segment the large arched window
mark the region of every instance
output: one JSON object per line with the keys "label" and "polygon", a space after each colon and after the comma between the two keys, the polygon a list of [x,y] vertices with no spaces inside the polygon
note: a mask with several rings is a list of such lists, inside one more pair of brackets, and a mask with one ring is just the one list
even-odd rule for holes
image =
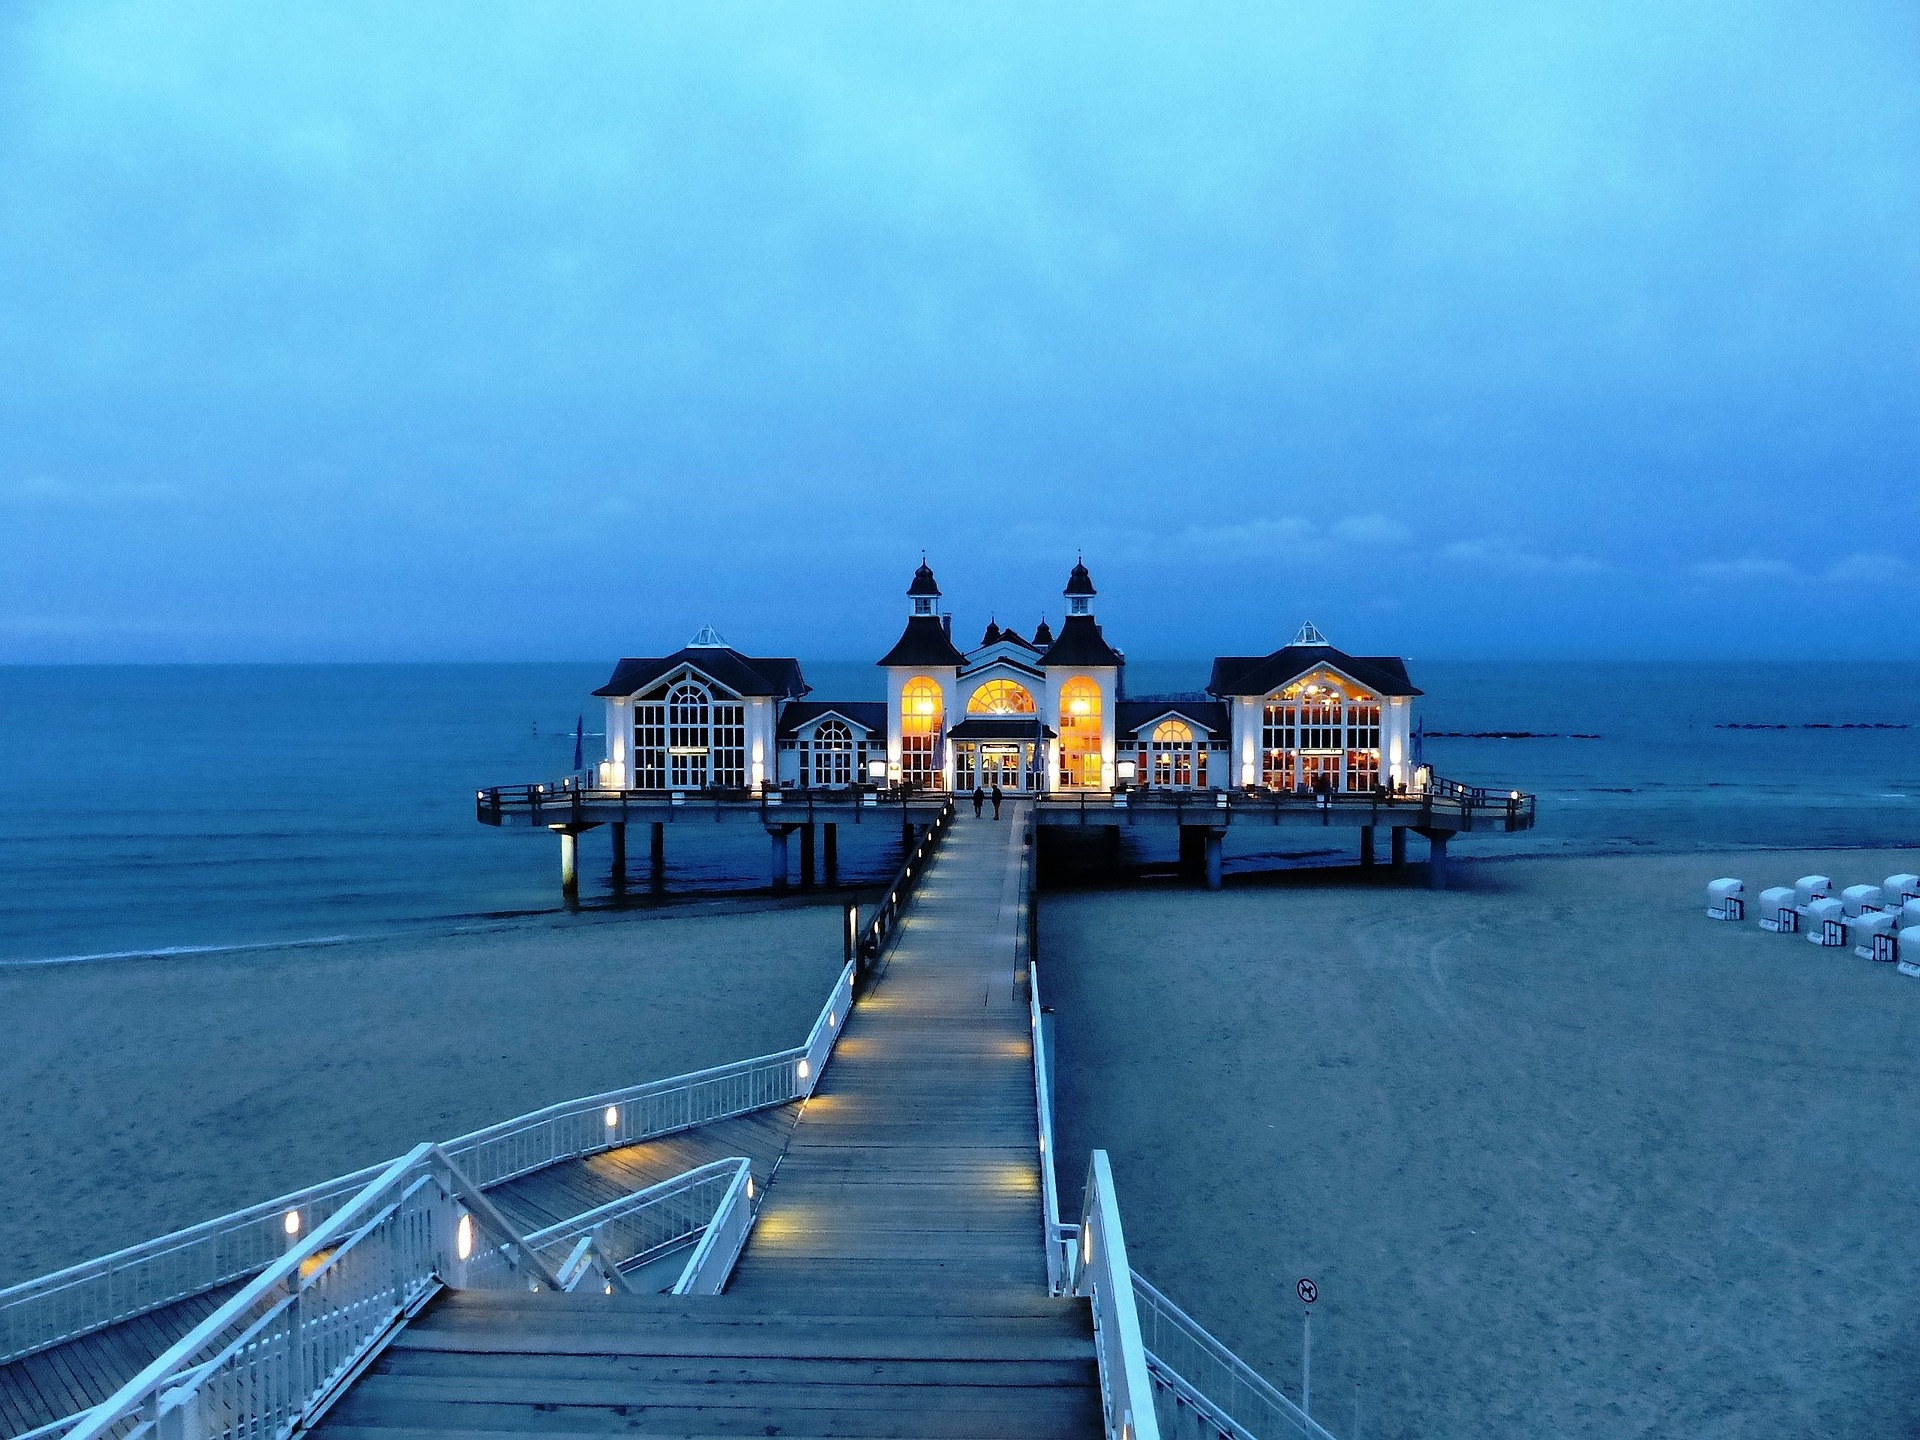
{"label": "large arched window", "polygon": [[1358,793],[1370,791],[1379,783],[1380,770],[1380,699],[1330,671],[1309,675],[1266,697],[1263,720],[1262,784],[1275,789],[1343,790]]}
{"label": "large arched window", "polygon": [[1169,718],[1156,726],[1151,736],[1151,781],[1156,785],[1190,788],[1196,784],[1204,785],[1204,753],[1197,753],[1194,734],[1190,726],[1182,721]]}
{"label": "large arched window", "polygon": [[1018,682],[1002,679],[995,679],[982,684],[970,696],[966,707],[969,714],[1035,714],[1037,708],[1032,694]]}
{"label": "large arched window", "polygon": [[937,789],[942,782],[938,743],[944,727],[943,693],[938,683],[929,677],[919,676],[909,680],[903,689],[901,705],[902,765],[902,782]]}
{"label": "large arched window", "polygon": [[700,788],[709,784],[711,751],[711,696],[705,688],[693,682],[685,682],[671,689],[667,701],[667,731],[670,783],[675,788]]}
{"label": "large arched window", "polygon": [[1059,741],[1062,786],[1100,787],[1104,784],[1102,699],[1099,686],[1089,678],[1077,677],[1066,682],[1060,692],[1060,736]]}
{"label": "large arched window", "polygon": [[[812,785],[844,787],[854,783],[854,741],[850,728],[841,722],[829,720],[819,725],[815,730],[812,743]],[[803,783],[809,783],[803,774]]]}

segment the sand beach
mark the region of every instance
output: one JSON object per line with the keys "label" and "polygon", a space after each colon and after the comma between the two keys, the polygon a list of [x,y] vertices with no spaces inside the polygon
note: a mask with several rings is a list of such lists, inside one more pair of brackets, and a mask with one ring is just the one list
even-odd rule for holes
{"label": "sand beach", "polygon": [[818,905],[735,902],[636,915],[544,920],[445,934],[338,944],[61,965],[0,967],[0,1093],[8,1096],[4,1154],[9,1183],[0,1189],[0,1285],[10,1284],[395,1155],[423,1139],[443,1139],[559,1101],[779,1049],[803,1038],[842,966],[839,901]]}
{"label": "sand beach", "polygon": [[1076,1203],[1089,1146],[1110,1150],[1134,1265],[1297,1397],[1301,1326],[1295,1279],[1315,1278],[1313,1408],[1341,1435],[1351,1432],[1358,1381],[1362,1435],[1911,1435],[1913,1353],[1920,1334],[1920,983],[1851,954],[1704,918],[1703,883],[1720,873],[1746,877],[1752,890],[1815,870],[1854,883],[1912,867],[1912,852],[1826,851],[1467,861],[1440,895],[1334,870],[1202,893],[1173,887],[1043,895],[1040,974],[1058,1023],[1061,1181]]}

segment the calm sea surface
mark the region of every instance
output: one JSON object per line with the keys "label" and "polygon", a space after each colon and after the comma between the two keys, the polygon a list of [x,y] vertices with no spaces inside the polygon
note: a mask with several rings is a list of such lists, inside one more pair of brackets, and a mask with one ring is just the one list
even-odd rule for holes
{"label": "calm sea surface", "polygon": [[[575,718],[585,712],[590,760],[599,749],[597,703],[585,700],[607,666],[561,665],[0,668],[0,962],[239,945],[465,924],[558,908],[556,843],[544,832],[496,831],[473,820],[474,788],[554,776],[571,767]],[[1920,665],[1849,667],[1423,663],[1414,666],[1427,732],[1529,731],[1552,739],[1429,738],[1426,755],[1443,775],[1541,794],[1540,830],[1486,846],[1497,851],[1920,843],[1920,728],[1837,728],[1920,724]],[[681,892],[763,884],[765,839],[745,826],[669,835],[668,886]],[[869,834],[842,827],[843,879],[879,879],[894,863],[894,838],[880,825]],[[881,699],[880,674],[871,664],[808,664],[816,694],[826,698]],[[1312,853],[1293,830],[1234,838],[1228,868],[1242,870]],[[1196,690],[1205,683],[1206,661],[1131,665],[1130,693]],[[604,831],[583,841],[583,882],[589,904],[606,894]]]}

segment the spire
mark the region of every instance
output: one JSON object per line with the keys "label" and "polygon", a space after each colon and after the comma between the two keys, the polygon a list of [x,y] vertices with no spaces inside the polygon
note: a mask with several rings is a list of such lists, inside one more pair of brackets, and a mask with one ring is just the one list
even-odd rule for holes
{"label": "spire", "polygon": [[941,591],[923,552],[920,564],[914,573],[908,592],[911,602],[911,614],[917,616],[938,615]]}
{"label": "spire", "polygon": [[1033,642],[1036,648],[1044,649],[1052,645],[1054,638],[1051,628],[1044,614],[1033,635]]}
{"label": "spire", "polygon": [[1068,616],[1092,615],[1092,598],[1098,594],[1082,557],[1077,556],[1075,565],[1070,575],[1063,593],[1067,601]]}
{"label": "spire", "polygon": [[1290,643],[1295,646],[1329,646],[1331,642],[1310,622],[1305,622]]}
{"label": "spire", "polygon": [[726,649],[731,648],[724,639],[711,624],[705,624],[688,643],[687,648],[705,648]]}
{"label": "spire", "polygon": [[990,618],[982,638],[981,645],[988,646],[999,642],[1002,637],[1002,633],[996,619]]}

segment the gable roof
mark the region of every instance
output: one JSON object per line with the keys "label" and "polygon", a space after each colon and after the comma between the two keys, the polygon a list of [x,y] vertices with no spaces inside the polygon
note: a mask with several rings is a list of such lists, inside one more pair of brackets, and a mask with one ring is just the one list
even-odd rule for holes
{"label": "gable roof", "polygon": [[685,647],[666,657],[620,659],[609,681],[592,693],[598,696],[631,696],[646,689],[682,666],[688,666],[740,696],[794,698],[808,692],[798,661],[792,658],[750,658],[730,647]]}
{"label": "gable roof", "polygon": [[1229,738],[1228,706],[1221,700],[1181,700],[1162,698],[1118,701],[1114,706],[1116,735],[1133,735],[1148,729],[1163,719],[1171,717],[1186,720],[1201,733],[1201,738],[1224,740]]}
{"label": "gable roof", "polygon": [[1410,683],[1404,660],[1399,657],[1352,657],[1330,645],[1288,645],[1264,657],[1216,657],[1207,689],[1212,695],[1262,696],[1271,694],[1319,667],[1336,670],[1377,695],[1409,698],[1424,693]]}
{"label": "gable roof", "polygon": [[1063,621],[1058,637],[1041,656],[1039,663],[1044,666],[1107,666],[1118,667],[1124,665],[1124,657],[1107,643],[1096,620],[1090,615],[1072,615]]}
{"label": "gable roof", "polygon": [[776,733],[778,739],[793,738],[800,726],[828,716],[838,717],[865,731],[870,736],[876,734],[885,736],[888,725],[887,706],[885,702],[796,700],[782,707]]}
{"label": "gable roof", "polygon": [[965,663],[965,658],[954,645],[940,617],[915,615],[909,618],[902,634],[891,650],[875,663],[884,667],[902,667],[957,668]]}

